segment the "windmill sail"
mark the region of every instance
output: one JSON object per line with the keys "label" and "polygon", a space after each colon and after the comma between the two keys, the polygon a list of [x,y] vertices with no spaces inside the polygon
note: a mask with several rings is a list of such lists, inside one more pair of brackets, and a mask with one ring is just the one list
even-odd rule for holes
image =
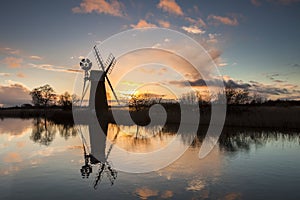
{"label": "windmill sail", "polygon": [[[120,105],[120,103],[116,94],[108,77],[107,76],[108,71],[109,73],[110,74],[116,62],[115,58],[111,53],[109,56],[104,66],[103,61],[103,60],[101,56],[100,55],[98,48],[95,45],[94,47],[94,51],[95,55],[99,68],[103,70],[104,75],[115,98],[118,104]],[[105,68],[106,65],[106,70]]]}

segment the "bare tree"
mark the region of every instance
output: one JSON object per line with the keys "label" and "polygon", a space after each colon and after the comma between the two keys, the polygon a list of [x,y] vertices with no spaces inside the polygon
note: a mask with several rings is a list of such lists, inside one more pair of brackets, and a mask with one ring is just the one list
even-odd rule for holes
{"label": "bare tree", "polygon": [[72,104],[72,96],[67,92],[65,92],[59,96],[59,99],[58,104],[64,107],[65,108],[71,108]]}
{"label": "bare tree", "polygon": [[227,104],[244,104],[248,102],[249,102],[249,91],[243,89],[227,88],[225,89]]}
{"label": "bare tree", "polygon": [[134,107],[137,111],[143,108],[148,107],[149,107],[154,104],[159,103],[161,102],[162,98],[164,95],[155,94],[151,93],[143,93],[141,94],[137,94],[131,95],[131,97],[129,101],[129,106]]}
{"label": "bare tree", "polygon": [[29,94],[31,95],[33,104],[37,106],[42,106],[46,107],[52,104],[53,103],[55,103],[56,95],[53,88],[50,85],[46,84],[46,85],[38,87],[39,88],[34,88]]}

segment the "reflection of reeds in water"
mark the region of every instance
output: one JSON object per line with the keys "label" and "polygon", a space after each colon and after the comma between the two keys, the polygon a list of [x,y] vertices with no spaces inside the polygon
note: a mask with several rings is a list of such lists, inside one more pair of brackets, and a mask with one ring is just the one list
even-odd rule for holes
{"label": "reflection of reeds in water", "polygon": [[[227,114],[225,122],[225,126],[238,127],[274,128],[291,128],[300,129],[300,106],[274,106],[252,105],[229,105],[227,109]],[[73,123],[73,116],[71,110],[65,110],[57,108],[41,109],[0,109],[0,118],[8,117],[11,118],[31,118],[44,117],[56,123]],[[180,114],[180,108],[175,106],[172,107],[164,105],[167,113],[167,124],[177,124],[181,122]],[[139,125],[147,125],[150,121],[148,109],[130,112],[131,116],[134,122]],[[211,116],[210,107],[200,107],[200,124],[205,125],[209,124]],[[87,119],[90,117],[90,113],[85,109],[77,110],[78,115],[82,116],[82,119]],[[111,111],[104,116],[106,120],[111,123],[115,123]],[[128,110],[120,109],[116,109],[116,111],[121,116],[128,112]],[[79,123],[86,124],[87,122],[83,121],[79,121]],[[124,119],[124,125],[134,125],[125,123],[126,119]]]}
{"label": "reflection of reeds in water", "polygon": [[[186,144],[191,144],[192,147],[200,147],[206,135],[207,126],[200,126],[198,130],[196,139],[194,136],[189,130],[185,130],[179,133],[178,132],[179,124],[167,124],[163,126],[157,126],[147,127],[132,125],[134,126],[128,126],[122,125],[118,126],[115,124],[109,124],[107,139],[111,141],[115,138],[119,127],[122,131],[118,136],[116,142],[117,146],[126,150],[136,152],[147,152],[159,149],[164,147],[173,139],[175,134],[179,134],[183,143]],[[234,127],[225,127],[219,139],[219,144],[222,149],[226,151],[249,150],[251,145],[255,145],[258,147],[265,144],[269,141],[274,141],[282,139],[297,142],[300,144],[300,135],[298,129],[276,128],[256,128]],[[37,118],[33,120],[32,131],[30,137],[31,140],[42,145],[50,145],[56,137],[57,133],[67,141],[70,137],[77,137],[77,131],[73,123],[64,123],[58,124],[50,120],[46,120],[45,118]]]}
{"label": "reflection of reeds in water", "polygon": [[257,129],[237,129],[227,128],[223,130],[223,131],[219,140],[219,145],[222,150],[231,152],[240,151],[249,151],[252,145],[258,148],[263,146],[269,143],[280,141],[292,142],[300,145],[300,136],[299,132],[284,130],[279,130]]}
{"label": "reflection of reeds in water", "polygon": [[157,150],[164,147],[172,140],[175,133],[163,128],[163,126],[153,126],[149,127],[137,126],[136,125],[132,126],[118,126],[114,124],[110,124],[107,135],[108,140],[112,141],[114,137],[116,139],[117,130],[121,130],[120,131],[116,140],[115,145],[119,147],[128,151],[141,153],[144,152],[149,152]]}
{"label": "reflection of reeds in water", "polygon": [[71,137],[76,137],[77,135],[77,130],[76,130],[74,125],[72,124],[66,123],[62,124],[58,124],[52,121],[45,118],[37,118],[33,120],[33,126],[30,138],[33,141],[40,144],[48,146],[52,143],[55,137],[57,132],[59,133],[61,137],[65,138],[65,140],[69,139]]}

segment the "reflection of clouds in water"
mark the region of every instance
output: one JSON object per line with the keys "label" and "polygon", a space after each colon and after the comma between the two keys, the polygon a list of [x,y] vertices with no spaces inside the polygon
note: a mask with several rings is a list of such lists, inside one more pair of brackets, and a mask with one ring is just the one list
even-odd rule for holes
{"label": "reflection of clouds in water", "polygon": [[2,120],[0,120],[0,134],[7,134],[11,136],[19,136],[23,135],[31,129],[32,125],[32,120],[27,120],[10,118],[6,118]]}
{"label": "reflection of clouds in water", "polygon": [[81,150],[82,148],[82,146],[76,145],[72,146],[67,146],[63,147],[65,146],[57,147],[49,147],[36,151],[32,153],[31,153],[30,157],[47,157],[52,156],[58,153],[61,153],[72,150]]}
{"label": "reflection of clouds in water", "polygon": [[223,167],[224,161],[222,158],[222,154],[217,146],[211,151],[211,153],[203,159],[198,158],[199,147],[195,148],[190,148],[184,153],[182,157],[181,157],[169,166],[157,172],[160,176],[166,177],[167,179],[171,177],[174,179],[181,178],[182,176],[186,177],[190,177],[193,179],[197,178],[197,180],[203,180],[200,176],[206,177],[210,176],[212,179],[220,176],[222,167]]}
{"label": "reflection of clouds in water", "polygon": [[34,159],[30,160],[30,164],[32,168],[33,167],[34,168],[39,166],[42,162],[42,160],[40,159]]}
{"label": "reflection of clouds in water", "polygon": [[25,141],[20,141],[16,143],[16,147],[18,148],[22,148],[25,147],[26,144]]}
{"label": "reflection of clouds in water", "polygon": [[169,190],[164,190],[166,191],[159,192],[159,190],[153,189],[151,189],[147,187],[140,187],[142,188],[137,188],[134,192],[134,194],[138,196],[141,199],[145,200],[149,198],[155,197],[158,198],[160,196],[159,200],[160,199],[167,199],[173,197],[173,191]]}
{"label": "reflection of clouds in water", "polygon": [[188,183],[188,187],[186,187],[186,190],[191,191],[199,191],[205,188],[206,184],[205,185],[205,181],[201,180],[192,180]]}
{"label": "reflection of clouds in water", "polygon": [[226,194],[224,198],[222,199],[227,200],[237,200],[242,199],[242,197],[241,193],[237,193],[234,192]]}
{"label": "reflection of clouds in water", "polygon": [[0,170],[0,174],[1,176],[13,174],[21,170],[20,169],[18,166],[9,166],[6,168],[1,168]]}
{"label": "reflection of clouds in water", "polygon": [[19,153],[15,152],[11,152],[7,153],[7,154],[3,156],[3,161],[6,163],[15,163],[22,162],[23,160]]}
{"label": "reflection of clouds in water", "polygon": [[8,147],[10,145],[6,142],[4,142],[0,144],[0,149],[2,149]]}
{"label": "reflection of clouds in water", "polygon": [[161,196],[161,198],[165,199],[173,197],[173,191],[169,190],[167,190],[163,192]]}
{"label": "reflection of clouds in water", "polygon": [[161,132],[162,126],[156,126],[148,128],[141,126],[119,126],[121,131],[120,130],[118,134],[118,126],[114,124],[109,124],[107,136],[108,140],[113,141],[117,134],[117,138],[114,144],[121,149],[131,152],[143,153],[150,152],[163,148],[169,144],[174,138],[175,133],[169,132],[167,131]]}
{"label": "reflection of clouds in water", "polygon": [[149,198],[149,197],[153,197],[158,195],[158,190],[156,190],[150,189],[146,187],[141,187],[143,188],[137,188],[134,193],[141,199],[145,200]]}

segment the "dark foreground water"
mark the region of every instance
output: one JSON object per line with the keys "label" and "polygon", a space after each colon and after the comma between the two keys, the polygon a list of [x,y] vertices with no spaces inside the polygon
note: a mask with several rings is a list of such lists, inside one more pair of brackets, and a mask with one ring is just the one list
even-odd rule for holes
{"label": "dark foreground water", "polygon": [[[68,125],[60,125],[35,119],[28,120],[14,119],[5,119],[0,122],[0,158],[1,162],[0,169],[0,199],[151,199],[224,199],[228,200],[239,199],[300,199],[300,134],[292,131],[225,129],[218,143],[210,154],[201,161],[198,157],[199,149],[203,138],[200,134],[181,158],[167,167],[154,172],[139,174],[125,173],[118,170],[115,180],[107,169],[98,178],[100,165],[91,163],[92,171],[88,178],[83,178],[80,170],[85,164],[83,145],[80,130],[82,131],[83,140],[87,141],[86,153],[89,152],[88,128],[84,125],[79,128]],[[115,146],[131,152],[148,152],[167,144],[174,136],[172,127],[166,128],[158,134],[154,134],[157,127],[146,129],[134,126],[130,127],[123,126],[121,132],[116,135],[117,125],[108,124],[108,139],[114,140]],[[186,138],[182,132],[182,144],[191,138]],[[107,146],[104,153],[107,154],[111,146]]]}

